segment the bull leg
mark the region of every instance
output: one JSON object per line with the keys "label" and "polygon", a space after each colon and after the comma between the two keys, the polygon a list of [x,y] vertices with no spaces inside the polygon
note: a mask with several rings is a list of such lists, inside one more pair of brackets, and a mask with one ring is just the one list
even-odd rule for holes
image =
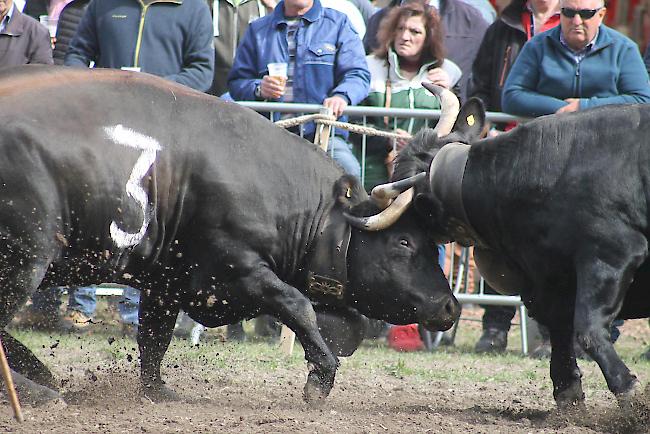
{"label": "bull leg", "polygon": [[54,390],[58,390],[58,386],[54,377],[48,368],[26,347],[20,342],[4,330],[0,330],[0,336],[6,352],[7,358],[11,368],[21,374],[39,384]]}
{"label": "bull leg", "polygon": [[[56,391],[48,387],[39,384],[31,380],[25,376],[17,372],[12,369],[11,372],[13,381],[18,395],[22,403],[28,403],[35,406],[39,406],[48,403],[59,400],[63,403],[63,397]],[[6,388],[2,387],[3,393],[5,393]]]}
{"label": "bull leg", "polygon": [[339,364],[338,359],[330,350],[319,332],[315,313],[311,303],[300,291],[282,281],[271,271],[265,266],[255,272],[251,273],[250,277],[244,280],[242,287],[293,331],[303,347],[310,371],[304,390],[304,400],[309,401],[315,401],[325,398],[330,392],[333,386],[336,370]]}
{"label": "bull leg", "polygon": [[621,253],[620,248],[608,248],[609,246],[599,246],[600,250],[610,254],[607,261],[590,255],[583,259],[577,271],[577,287],[574,326],[577,341],[592,359],[599,365],[609,387],[621,404],[641,391],[640,386],[636,376],[632,374],[617,354],[610,339],[610,325],[620,310],[627,290],[637,269],[646,258],[648,245],[644,237],[640,235],[615,237],[621,245],[626,246],[629,250]]}
{"label": "bull leg", "polygon": [[[57,387],[55,379],[47,368],[30,350],[3,329],[25,303],[29,294],[33,293],[40,284],[49,264],[49,260],[36,262],[32,259],[39,256],[33,252],[28,257],[15,254],[11,257],[14,263],[10,264],[4,263],[0,264],[0,269],[4,269],[6,274],[2,276],[3,289],[0,293],[0,332],[7,355],[8,362],[14,373],[14,381],[21,397],[25,396],[27,401],[37,405],[53,400],[62,399],[60,394],[56,391]],[[18,269],[15,264],[22,261]]]}
{"label": "bull leg", "polygon": [[566,409],[575,406],[584,407],[584,394],[582,388],[581,380],[582,374],[576,363],[575,352],[573,344],[573,330],[565,330],[551,329],[550,334],[552,349],[550,368],[550,373],[554,388],[553,394],[557,404],[561,409]]}
{"label": "bull leg", "polygon": [[139,327],[137,340],[140,354],[142,391],[144,395],[155,402],[179,400],[179,396],[173,390],[166,386],[161,377],[160,370],[161,363],[171,341],[175,323],[179,310],[179,305],[168,300],[164,300],[162,295],[154,295],[148,290],[142,290],[139,309]]}

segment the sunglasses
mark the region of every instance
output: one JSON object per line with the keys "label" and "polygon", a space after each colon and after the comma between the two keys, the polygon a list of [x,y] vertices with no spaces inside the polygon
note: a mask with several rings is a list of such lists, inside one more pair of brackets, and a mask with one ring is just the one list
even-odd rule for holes
{"label": "sunglasses", "polygon": [[591,19],[598,11],[602,9],[602,7],[595,9],[579,9],[565,8],[561,8],[561,14],[568,18],[573,19],[575,15],[579,15],[583,20]]}

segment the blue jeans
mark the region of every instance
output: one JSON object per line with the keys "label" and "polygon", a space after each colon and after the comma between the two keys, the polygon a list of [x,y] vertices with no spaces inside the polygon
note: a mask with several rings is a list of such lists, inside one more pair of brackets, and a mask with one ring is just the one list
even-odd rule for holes
{"label": "blue jeans", "polygon": [[361,178],[361,168],[359,162],[352,152],[352,145],[339,136],[334,136],[330,138],[327,152],[343,169],[345,172],[358,178]]}
{"label": "blue jeans", "polygon": [[123,323],[137,325],[139,324],[138,317],[138,311],[140,299],[140,291],[130,287],[125,287],[122,298],[118,303],[118,309]]}
{"label": "blue jeans", "polygon": [[[67,309],[78,311],[89,317],[95,312],[96,306],[95,287],[68,287],[69,300]],[[32,296],[33,309],[41,311],[49,315],[57,316],[59,307],[62,304],[60,298],[63,292],[64,288],[60,287],[55,287],[36,291]]]}
{"label": "blue jeans", "polygon": [[[78,311],[89,317],[94,315],[96,308],[96,289],[93,285],[92,287],[68,287],[68,293],[69,297],[67,311],[73,310]],[[54,287],[35,292],[32,296],[33,309],[39,310],[49,315],[58,315],[58,309],[61,303],[60,297],[64,288]],[[123,295],[118,303],[118,309],[123,323],[132,324],[138,324],[138,310],[140,295],[138,290],[130,287],[125,287]]]}
{"label": "blue jeans", "polygon": [[442,245],[437,245],[439,258],[439,264],[440,268],[444,270],[445,258],[446,251],[445,249],[445,245],[441,244]]}
{"label": "blue jeans", "polygon": [[89,317],[92,317],[96,309],[96,289],[93,285],[92,287],[70,287],[68,291],[69,298],[67,310],[75,310],[80,312]]}

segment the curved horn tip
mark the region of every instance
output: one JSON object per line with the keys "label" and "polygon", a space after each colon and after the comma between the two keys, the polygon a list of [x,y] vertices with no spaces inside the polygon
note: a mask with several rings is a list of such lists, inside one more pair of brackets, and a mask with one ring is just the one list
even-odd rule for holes
{"label": "curved horn tip", "polygon": [[424,81],[420,83],[422,86],[434,95],[438,96],[442,94],[444,90],[444,88],[431,82],[428,81]]}
{"label": "curved horn tip", "polygon": [[417,174],[412,177],[413,181],[414,184],[427,176],[427,172],[425,171],[424,171]]}

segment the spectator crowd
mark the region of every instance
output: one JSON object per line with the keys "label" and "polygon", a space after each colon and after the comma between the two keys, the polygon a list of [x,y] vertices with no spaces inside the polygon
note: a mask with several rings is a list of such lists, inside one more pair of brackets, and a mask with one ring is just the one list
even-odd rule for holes
{"label": "spectator crowd", "polygon": [[[650,103],[650,48],[643,57],[636,42],[604,24],[607,11],[605,0],[391,0],[382,4],[362,0],[61,0],[0,0],[0,68],[26,64],[64,65],[79,68],[98,67],[150,73],[201,91],[237,101],[259,101],[321,104],[342,121],[347,121],[345,110],[350,104],[389,108],[438,109],[439,101],[421,87],[424,80],[452,90],[462,102],[472,97],[480,99],[489,111],[503,112],[526,118],[577,111],[608,104]],[[348,174],[360,177],[363,148],[364,180],[367,190],[390,178],[393,158],[408,142],[407,138],[425,125],[416,119],[392,120],[384,117],[368,120],[374,127],[399,133],[404,139],[372,138],[363,143],[343,129],[335,129],[327,144],[328,152]],[[27,321],[36,327],[82,331],[92,327],[96,301],[95,288],[70,288],[65,316],[59,315],[61,288],[44,289],[35,295]],[[484,306],[483,332],[474,350],[481,353],[504,352],[515,309],[510,307]],[[138,290],[126,287],[119,308],[125,332],[132,333],[137,327]],[[317,127],[311,122],[294,130],[312,141]],[[494,123],[486,134],[496,135],[515,126],[511,123]],[[545,356],[550,345],[543,342],[536,355]],[[612,324],[612,341],[617,340],[619,323]],[[484,292],[496,294],[488,285]],[[275,112],[276,119],[288,116]]]}

